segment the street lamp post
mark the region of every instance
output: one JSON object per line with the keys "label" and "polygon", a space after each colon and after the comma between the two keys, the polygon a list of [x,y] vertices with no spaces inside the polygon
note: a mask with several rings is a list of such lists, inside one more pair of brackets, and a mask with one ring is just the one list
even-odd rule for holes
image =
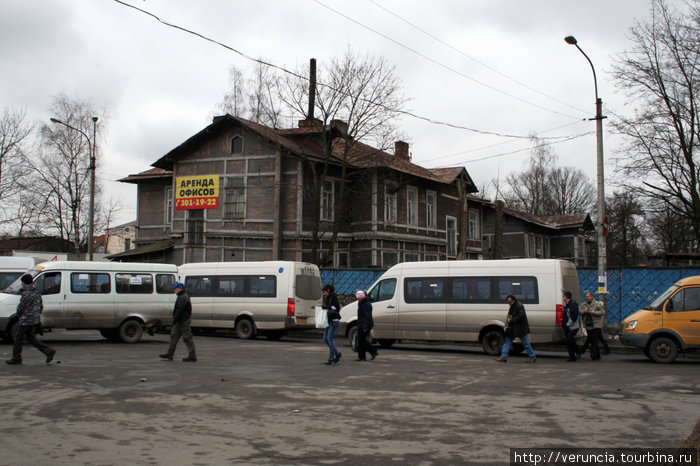
{"label": "street lamp post", "polygon": [[95,170],[96,166],[95,162],[96,142],[96,124],[98,120],[98,117],[92,117],[93,125],[93,134],[92,141],[90,138],[85,132],[78,128],[74,127],[55,118],[50,118],[51,122],[62,125],[68,128],[78,132],[86,138],[90,154],[90,162],[89,166],[90,174],[90,195],[89,214],[88,237],[88,256],[90,261],[93,261],[94,230],[94,218],[95,182]]}
{"label": "street lamp post", "polygon": [[[592,61],[578,45],[575,36],[566,36],[564,39],[567,44],[574,45],[580,51],[590,64],[593,73],[596,101],[596,113],[594,119],[596,123],[597,157],[597,207],[598,211],[597,232],[598,260],[598,296],[607,315],[607,302],[606,253],[605,219],[604,174],[603,133],[603,126],[602,122],[605,117],[602,114],[602,100],[598,95],[597,79],[594,67]],[[605,320],[607,324],[607,317]]]}

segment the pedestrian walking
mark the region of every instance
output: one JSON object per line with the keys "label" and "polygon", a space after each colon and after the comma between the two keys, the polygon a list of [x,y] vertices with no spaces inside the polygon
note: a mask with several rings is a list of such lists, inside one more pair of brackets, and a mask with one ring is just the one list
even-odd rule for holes
{"label": "pedestrian walking", "polygon": [[358,301],[357,321],[358,335],[357,333],[358,343],[358,357],[355,361],[366,361],[366,353],[369,352],[371,356],[371,360],[374,360],[378,354],[377,350],[370,342],[370,333],[374,324],[372,316],[372,306],[364,291],[361,290],[356,293],[356,297]]}
{"label": "pedestrian walking", "polygon": [[587,336],[582,349],[582,353],[585,353],[589,343],[591,348],[590,353],[591,360],[599,360],[601,357],[598,342],[602,340],[608,353],[609,351],[607,344],[602,336],[602,327],[605,314],[602,303],[594,300],[593,295],[590,291],[585,291],[585,301],[580,306],[580,311],[584,326],[587,332]]}
{"label": "pedestrian walking", "polygon": [[189,352],[188,356],[182,359],[184,362],[193,362],[197,361],[191,328],[191,319],[192,309],[190,299],[184,284],[178,282],[172,287],[177,297],[173,312],[173,324],[171,329],[169,349],[166,353],[159,355],[160,358],[172,360],[179,340],[181,336]]}
{"label": "pedestrian walking", "polygon": [[340,311],[341,307],[336,294],[334,290],[334,286],[330,284],[326,284],[322,289],[324,297],[323,300],[323,307],[327,312],[327,319],[328,325],[324,328],[323,340],[329,348],[329,360],[323,364],[329,365],[340,362],[341,354],[336,348],[334,342],[334,337],[339,325],[340,317]]}
{"label": "pedestrian walking", "polygon": [[564,331],[566,345],[569,355],[569,359],[566,361],[573,362],[578,361],[581,356],[581,351],[578,346],[575,339],[579,329],[579,308],[577,303],[572,300],[572,295],[570,291],[565,291],[563,295],[563,303],[564,301],[563,312],[562,327]]}
{"label": "pedestrian walking", "polygon": [[46,356],[46,363],[51,363],[57,350],[38,340],[35,335],[36,328],[40,323],[40,315],[43,310],[43,302],[40,292],[34,283],[32,275],[28,274],[23,274],[20,279],[22,285],[20,301],[17,306],[16,312],[19,324],[14,339],[12,358],[5,361],[7,364],[16,365],[22,364],[22,351],[23,341],[25,336],[29,342]]}
{"label": "pedestrian walking", "polygon": [[495,359],[500,362],[507,362],[508,355],[514,338],[519,338],[527,351],[528,357],[527,363],[536,363],[536,354],[529,341],[528,336],[530,330],[524,306],[517,299],[514,295],[508,295],[506,300],[510,307],[507,314],[505,333],[506,337],[503,345],[500,358]]}

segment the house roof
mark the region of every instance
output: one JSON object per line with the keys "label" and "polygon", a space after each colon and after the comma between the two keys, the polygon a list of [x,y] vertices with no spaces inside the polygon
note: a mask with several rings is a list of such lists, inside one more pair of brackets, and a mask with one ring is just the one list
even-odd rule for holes
{"label": "house roof", "polygon": [[153,168],[137,174],[131,174],[124,178],[117,180],[121,182],[132,183],[137,184],[138,181],[145,180],[161,178],[171,178],[173,173],[172,171],[159,168]]}
{"label": "house roof", "polygon": [[[294,154],[314,160],[323,161],[324,157],[321,145],[310,137],[319,134],[324,130],[321,121],[298,128],[276,129],[239,117],[228,115],[216,116],[211,124],[163,156],[151,165],[155,168],[140,173],[130,175],[118,181],[136,183],[141,180],[172,177],[172,168],[179,155],[213,133],[231,124],[238,124],[260,135]],[[355,168],[370,168],[387,167],[411,175],[440,183],[451,184],[461,175],[466,181],[474,193],[476,190],[474,184],[464,167],[456,167],[444,169],[427,169],[411,162],[360,142],[356,141],[348,151],[346,163]],[[334,137],[332,144],[333,148],[332,155],[336,163],[342,163],[345,155],[345,141],[331,124],[331,133]]]}
{"label": "house roof", "polygon": [[146,245],[142,246],[122,252],[106,256],[105,257],[109,260],[135,256],[144,255],[156,252],[164,251],[170,249],[174,247],[174,241],[167,239],[169,240],[162,240]]}

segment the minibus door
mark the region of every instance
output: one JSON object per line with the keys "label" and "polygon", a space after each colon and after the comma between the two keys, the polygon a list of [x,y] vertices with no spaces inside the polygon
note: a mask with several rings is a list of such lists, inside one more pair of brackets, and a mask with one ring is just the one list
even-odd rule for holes
{"label": "minibus door", "polygon": [[48,327],[61,327],[66,326],[69,322],[64,313],[64,304],[66,296],[66,283],[62,283],[62,273],[59,271],[49,271],[41,274],[35,278],[35,283],[42,296],[43,308],[41,316],[42,324]]}
{"label": "minibus door", "polygon": [[394,334],[395,332],[397,309],[396,288],[397,278],[387,278],[379,282],[369,293],[369,298],[372,304],[372,315],[374,323],[373,334],[374,338],[380,338],[391,339],[396,338]]}
{"label": "minibus door", "polygon": [[404,301],[398,314],[397,325],[397,337],[403,339],[436,340],[444,340],[446,336],[446,320],[447,306],[445,301],[447,278],[443,277],[404,277]]}
{"label": "minibus door", "polygon": [[700,345],[700,287],[688,287],[680,290],[667,302],[663,314],[663,327],[669,329],[673,330],[680,335],[685,345]]}

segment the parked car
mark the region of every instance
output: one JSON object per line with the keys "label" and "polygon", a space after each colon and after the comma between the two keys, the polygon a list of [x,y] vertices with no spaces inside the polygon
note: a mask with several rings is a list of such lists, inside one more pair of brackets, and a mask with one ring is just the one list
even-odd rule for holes
{"label": "parked car", "polygon": [[[46,329],[58,328],[69,329],[98,329],[106,339],[131,343],[140,341],[145,328],[153,329],[171,324],[175,296],[172,289],[177,277],[177,266],[170,264],[152,264],[97,262],[57,261],[40,263],[27,271],[34,276],[34,282],[41,293],[44,307],[41,317],[42,326]],[[6,340],[12,341],[16,332],[17,320],[16,311],[22,282],[18,279],[0,295],[0,330]]]}
{"label": "parked car", "polygon": [[676,360],[678,354],[693,351],[700,349],[700,276],[694,276],[679,280],[662,293],[648,306],[635,312],[622,321],[621,326],[620,341],[624,344],[641,348],[645,355],[652,360],[659,363],[670,363]]}
{"label": "parked car", "polygon": [[[576,301],[580,300],[579,282],[575,266],[569,261],[542,259],[515,259],[511,260],[406,262],[392,267],[370,288],[368,295],[372,303],[374,324],[373,336],[382,346],[389,346],[400,340],[414,340],[480,343],[486,353],[493,355],[499,354],[505,338],[504,333],[505,321],[508,308],[506,297],[512,293],[525,306],[531,331],[529,338],[532,343],[563,342],[563,332],[560,326],[563,316],[562,293],[569,290]],[[341,330],[352,344],[353,335],[356,331],[357,307],[356,301],[341,309]]]}

